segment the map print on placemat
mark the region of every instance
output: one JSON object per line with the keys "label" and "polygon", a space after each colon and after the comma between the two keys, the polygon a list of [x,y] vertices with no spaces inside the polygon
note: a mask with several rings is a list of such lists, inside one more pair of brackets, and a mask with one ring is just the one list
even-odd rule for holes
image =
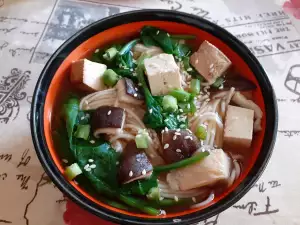
{"label": "map print on placemat", "polygon": [[26,98],[27,94],[26,92],[22,92],[26,84],[29,79],[30,71],[26,71],[22,72],[22,71],[16,68],[15,68],[11,70],[11,74],[8,76],[3,76],[1,81],[0,79],[0,123],[4,123],[6,124],[10,121],[16,119],[17,115],[18,117],[20,107],[19,102],[20,101]]}
{"label": "map print on placemat", "polygon": [[33,62],[38,63],[44,63],[48,60],[50,56],[64,41],[70,37],[79,30],[95,21],[106,17],[112,15],[128,10],[127,8],[121,9],[123,8],[112,6],[108,6],[84,2],[76,2],[68,0],[63,0],[58,3],[57,7],[52,15],[47,28],[40,44],[35,54]]}

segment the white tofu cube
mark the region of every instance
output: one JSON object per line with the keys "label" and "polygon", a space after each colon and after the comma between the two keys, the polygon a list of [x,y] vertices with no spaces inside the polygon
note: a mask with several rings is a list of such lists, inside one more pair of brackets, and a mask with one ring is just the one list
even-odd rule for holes
{"label": "white tofu cube", "polygon": [[250,109],[243,108],[229,105],[228,108],[226,115],[225,121],[224,138],[224,145],[229,147],[238,148],[249,148],[251,145],[253,134],[254,115],[254,111]]}
{"label": "white tofu cube", "polygon": [[197,52],[193,53],[191,57],[190,58],[191,65],[206,79],[209,84],[213,84],[216,80],[219,77],[230,67],[231,63],[231,61],[217,48],[213,45],[207,41],[204,41],[200,46]]}
{"label": "white tofu cube", "polygon": [[225,152],[221,149],[216,149],[211,151],[210,155],[205,158],[201,161],[184,167],[173,170],[168,173],[166,178],[169,185],[173,190],[179,190],[183,191],[201,187],[206,186],[211,186],[219,182],[225,182],[229,178],[230,172],[230,163],[231,165],[230,159]]}
{"label": "white tofu cube", "polygon": [[102,77],[107,67],[106,65],[90,61],[90,60],[85,59],[81,59],[72,63],[71,74],[70,78],[71,82],[79,85],[82,89],[89,90],[98,91],[106,89]]}
{"label": "white tofu cube", "polygon": [[163,53],[144,60],[146,73],[149,83],[152,95],[163,95],[168,94],[169,91],[176,88],[181,88],[181,77],[179,68],[176,63],[174,59],[173,55]]}

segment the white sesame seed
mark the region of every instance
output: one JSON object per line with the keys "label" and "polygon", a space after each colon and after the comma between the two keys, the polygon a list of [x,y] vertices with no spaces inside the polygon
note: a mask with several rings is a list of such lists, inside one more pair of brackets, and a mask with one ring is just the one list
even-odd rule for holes
{"label": "white sesame seed", "polygon": [[97,49],[96,48],[95,53],[98,53],[99,51],[99,49]]}
{"label": "white sesame seed", "polygon": [[134,93],[134,97],[137,97],[137,93]]}
{"label": "white sesame seed", "polygon": [[180,132],[180,129],[176,129],[176,132]]}
{"label": "white sesame seed", "polygon": [[93,144],[96,142],[93,140],[91,140],[90,143]]}
{"label": "white sesame seed", "polygon": [[190,110],[190,106],[191,107],[189,103],[187,105],[188,110],[189,108]]}
{"label": "white sesame seed", "polygon": [[189,139],[191,137],[189,136],[185,136],[184,139]]}
{"label": "white sesame seed", "polygon": [[156,33],[156,35],[158,35],[160,31],[158,30]]}
{"label": "white sesame seed", "polygon": [[129,177],[132,177],[133,176],[133,172],[131,170],[129,173]]}
{"label": "white sesame seed", "polygon": [[178,111],[182,113],[184,111],[182,109],[178,109],[180,110]]}
{"label": "white sesame seed", "polygon": [[170,37],[170,35],[171,34],[167,33],[167,36]]}
{"label": "white sesame seed", "polygon": [[182,151],[180,149],[176,149],[176,152],[180,153]]}
{"label": "white sesame seed", "polygon": [[165,197],[160,197],[159,199],[161,202],[164,198]]}
{"label": "white sesame seed", "polygon": [[90,167],[91,169],[95,169],[96,168],[96,164],[92,164]]}
{"label": "white sesame seed", "polygon": [[130,71],[133,72],[134,71],[131,67]]}
{"label": "white sesame seed", "polygon": [[142,175],[146,175],[146,170],[144,169],[143,168]]}
{"label": "white sesame seed", "polygon": [[149,110],[150,115],[153,111],[153,109],[151,107]]}
{"label": "white sesame seed", "polygon": [[133,52],[131,50],[130,52],[131,56],[133,56]]}
{"label": "white sesame seed", "polygon": [[192,68],[188,68],[187,71],[192,71]]}
{"label": "white sesame seed", "polygon": [[108,115],[112,114],[111,113],[111,110],[109,110],[107,114]]}
{"label": "white sesame seed", "polygon": [[185,128],[185,124],[182,124],[178,127],[182,128]]}
{"label": "white sesame seed", "polygon": [[192,197],[192,201],[195,202],[196,202],[196,198],[194,197]]}
{"label": "white sesame seed", "polygon": [[154,158],[155,156],[153,154],[149,154],[150,158]]}
{"label": "white sesame seed", "polygon": [[177,136],[175,134],[173,137],[173,140],[176,140],[177,138]]}
{"label": "white sesame seed", "polygon": [[181,219],[173,219],[174,224],[175,223],[177,223],[181,222]]}
{"label": "white sesame seed", "polygon": [[165,131],[166,130],[161,130],[161,133],[164,133]]}
{"label": "white sesame seed", "polygon": [[68,163],[68,160],[67,159],[63,159],[61,160],[65,163]]}
{"label": "white sesame seed", "polygon": [[118,162],[117,160],[116,165],[119,165],[119,161]]}
{"label": "white sesame seed", "polygon": [[178,201],[179,200],[177,196],[174,196],[174,199],[177,203]]}
{"label": "white sesame seed", "polygon": [[177,132],[175,132],[175,135],[179,135],[180,137],[181,133]]}
{"label": "white sesame seed", "polygon": [[138,83],[138,86],[142,86],[142,84],[140,83]]}
{"label": "white sesame seed", "polygon": [[211,63],[209,68],[212,69],[214,65],[212,64]]}
{"label": "white sesame seed", "polygon": [[193,137],[191,136],[189,136],[190,140],[193,140]]}
{"label": "white sesame seed", "polygon": [[83,116],[82,115],[81,120],[84,120],[86,118]]}
{"label": "white sesame seed", "polygon": [[168,122],[169,120],[170,119],[165,119],[165,122]]}
{"label": "white sesame seed", "polygon": [[195,62],[197,65],[199,61],[198,62],[198,58]]}
{"label": "white sesame seed", "polygon": [[136,90],[134,91],[138,91],[138,88],[137,87],[133,88]]}
{"label": "white sesame seed", "polygon": [[89,167],[85,169],[88,173],[89,172],[91,171],[91,168]]}
{"label": "white sesame seed", "polygon": [[167,142],[164,146],[164,149],[166,149],[170,146],[169,145]]}
{"label": "white sesame seed", "polygon": [[165,131],[168,132],[168,128],[166,127],[165,126]]}
{"label": "white sesame seed", "polygon": [[95,161],[93,159],[89,159],[88,162],[92,162],[91,163]]}

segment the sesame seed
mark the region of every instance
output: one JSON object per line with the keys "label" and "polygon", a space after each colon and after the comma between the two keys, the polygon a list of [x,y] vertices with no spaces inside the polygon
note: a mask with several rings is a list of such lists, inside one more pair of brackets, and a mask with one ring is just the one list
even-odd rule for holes
{"label": "sesame seed", "polygon": [[191,108],[190,104],[187,104],[187,108],[190,109]]}
{"label": "sesame seed", "polygon": [[138,88],[137,87],[133,88],[136,90],[134,91],[138,91]]}
{"label": "sesame seed", "polygon": [[178,127],[182,128],[185,128],[185,124],[182,124]]}
{"label": "sesame seed", "polygon": [[173,137],[173,140],[176,140],[177,138],[177,136],[175,134]]}
{"label": "sesame seed", "polygon": [[93,140],[91,140],[90,143],[93,144],[96,142]]}
{"label": "sesame seed", "polygon": [[65,163],[68,163],[68,160],[67,159],[63,159],[61,160]]}
{"label": "sesame seed", "polygon": [[143,168],[142,175],[146,175],[146,170],[144,169]]}
{"label": "sesame seed", "polygon": [[131,56],[133,56],[133,52],[131,50],[130,52]]}
{"label": "sesame seed", "polygon": [[184,111],[182,109],[178,109],[180,110],[178,111],[182,113]]}
{"label": "sesame seed", "polygon": [[191,139],[189,140],[193,140],[193,137],[192,136],[188,137]]}
{"label": "sesame seed", "polygon": [[168,132],[168,128],[166,127],[165,126],[165,131]]}
{"label": "sesame seed", "polygon": [[88,173],[89,172],[91,171],[91,168],[89,167],[85,169]]}
{"label": "sesame seed", "polygon": [[170,119],[165,119],[165,122],[168,122],[169,120]]}
{"label": "sesame seed", "polygon": [[179,200],[177,196],[174,196],[174,199],[177,203],[178,201]]}
{"label": "sesame seed", "polygon": [[196,198],[194,197],[192,197],[192,201],[195,202],[196,202]]}
{"label": "sesame seed", "polygon": [[118,162],[117,160],[116,165],[119,165],[119,161]]}
{"label": "sesame seed", "polygon": [[89,168],[90,165],[88,164],[87,163],[84,167],[84,169]]}
{"label": "sesame seed", "polygon": [[142,84],[140,83],[138,83],[138,86],[142,86]]}
{"label": "sesame seed", "polygon": [[192,68],[188,68],[187,71],[192,71]]}
{"label": "sesame seed", "polygon": [[164,198],[165,197],[160,197],[159,199],[161,202]]}
{"label": "sesame seed", "polygon": [[166,149],[170,146],[169,145],[167,142],[164,146],[164,149]]}
{"label": "sesame seed", "polygon": [[152,107],[150,110],[149,108],[149,110],[150,115],[153,111]]}
{"label": "sesame seed", "polygon": [[198,62],[198,58],[195,62],[197,65],[199,61]]}
{"label": "sesame seed", "polygon": [[95,161],[93,159],[89,159],[88,162],[92,162],[91,163]]}
{"label": "sesame seed", "polygon": [[111,110],[109,110],[107,114],[108,115],[112,114],[111,113]]}
{"label": "sesame seed", "polygon": [[165,131],[166,130],[161,130],[161,133],[164,133]]}
{"label": "sesame seed", "polygon": [[156,35],[158,35],[160,31],[158,30],[156,33]]}
{"label": "sesame seed", "polygon": [[130,71],[133,72],[134,71],[131,67]]}
{"label": "sesame seed", "polygon": [[98,53],[99,51],[99,49],[97,49],[96,48],[95,53]]}
{"label": "sesame seed", "polygon": [[209,68],[212,69],[214,65],[212,64],[211,63]]}
{"label": "sesame seed", "polygon": [[180,129],[176,129],[176,132],[180,132]]}
{"label": "sesame seed", "polygon": [[91,169],[95,169],[96,168],[96,164],[92,164],[90,167]]}
{"label": "sesame seed", "polygon": [[131,170],[129,173],[129,177],[132,177],[133,176],[133,172]]}
{"label": "sesame seed", "polygon": [[180,149],[176,149],[176,152],[180,153],[182,151]]}
{"label": "sesame seed", "polygon": [[177,132],[175,132],[175,135],[179,135],[180,137],[181,133]]}
{"label": "sesame seed", "polygon": [[173,219],[174,224],[175,223],[177,223],[181,222],[181,219]]}
{"label": "sesame seed", "polygon": [[185,136],[184,139],[189,139],[191,137],[189,136]]}
{"label": "sesame seed", "polygon": [[137,93],[134,93],[134,97],[137,97]]}
{"label": "sesame seed", "polygon": [[82,115],[81,120],[84,120],[86,118],[83,116]]}
{"label": "sesame seed", "polygon": [[150,158],[154,158],[155,156],[153,154],[149,154]]}
{"label": "sesame seed", "polygon": [[170,35],[171,34],[167,33],[167,36],[170,37]]}

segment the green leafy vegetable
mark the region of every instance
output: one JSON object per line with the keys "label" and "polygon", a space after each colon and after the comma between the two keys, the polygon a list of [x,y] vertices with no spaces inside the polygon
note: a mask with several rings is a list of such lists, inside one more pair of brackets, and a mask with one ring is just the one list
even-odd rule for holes
{"label": "green leafy vegetable", "polygon": [[164,111],[169,112],[173,112],[177,110],[178,109],[177,100],[176,98],[170,95],[167,95],[163,97],[162,105],[164,110]]}
{"label": "green leafy vegetable", "polygon": [[132,80],[136,83],[138,82],[137,76],[133,75],[136,74],[130,69],[116,68],[112,69],[120,76],[122,77],[126,77]]}
{"label": "green leafy vegetable", "polygon": [[182,44],[178,42],[176,44],[176,41],[173,47],[173,54],[175,55],[175,59],[176,57],[181,60],[184,57],[189,57],[192,51],[190,47],[188,45],[184,44]]}
{"label": "green leafy vegetable", "polygon": [[146,26],[144,27],[143,27],[140,34],[142,41],[145,46],[158,46],[162,48],[165,53],[172,54],[173,52],[173,46],[172,41],[169,34],[163,30],[159,29],[155,27],[150,26]]}
{"label": "green leafy vegetable", "polygon": [[124,55],[130,52],[131,49],[138,43],[140,39],[135,39],[131,41],[125,45],[123,47],[120,51],[119,53],[120,55]]}
{"label": "green leafy vegetable", "polygon": [[81,138],[85,140],[87,140],[89,138],[90,130],[90,125],[88,124],[82,125],[78,124],[77,127],[77,129],[74,135],[77,138]]}
{"label": "green leafy vegetable", "polygon": [[178,34],[180,35],[171,35],[169,36],[173,39],[185,40],[189,40],[196,39],[196,36],[194,35],[184,35]]}
{"label": "green leafy vegetable", "polygon": [[160,166],[158,166],[154,167],[154,172],[159,173],[164,172],[168,172],[168,171],[184,167],[198,162],[202,160],[210,154],[207,152],[201,152],[191,157],[174,163],[166,165]]}
{"label": "green leafy vegetable", "polygon": [[224,83],[224,78],[220,77],[218,77],[214,83],[212,85],[213,87],[218,88]]}
{"label": "green leafy vegetable", "polygon": [[181,89],[174,89],[170,91],[169,94],[170,95],[174,97],[180,102],[186,102],[190,101],[190,100],[192,96],[191,94]]}
{"label": "green leafy vegetable", "polygon": [[124,194],[132,194],[145,196],[150,190],[151,189],[155,187],[158,187],[157,178],[158,177],[154,174],[152,174],[151,177],[145,179],[137,180],[136,181],[125,184],[123,184],[121,188],[121,192]]}

